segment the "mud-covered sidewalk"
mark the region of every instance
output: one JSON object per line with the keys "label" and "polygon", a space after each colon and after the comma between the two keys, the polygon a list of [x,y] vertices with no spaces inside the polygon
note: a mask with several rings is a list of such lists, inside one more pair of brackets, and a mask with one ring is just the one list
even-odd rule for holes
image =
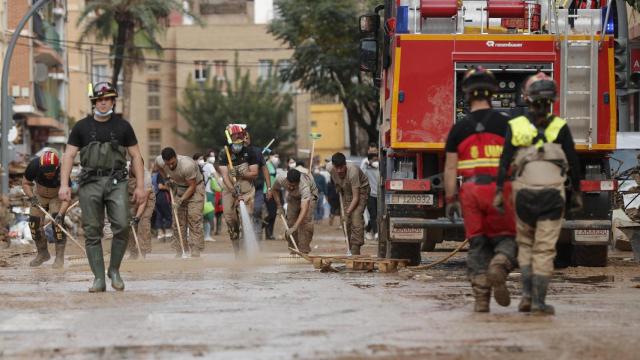
{"label": "mud-covered sidewalk", "polygon": [[[286,258],[284,243],[271,241],[264,247],[269,256],[259,264],[251,266],[234,262],[229,244],[218,236],[219,241],[207,244],[207,251],[201,259],[174,259],[166,244],[158,244],[147,260],[125,261],[122,272],[127,289],[119,294],[111,289],[101,295],[86,293],[92,277],[86,263],[81,260],[68,261],[64,270],[54,271],[48,263],[38,269],[28,268],[29,256],[12,256],[0,270],[0,358],[38,359],[131,358],[312,359],[410,359],[423,358],[446,359],[637,359],[640,348],[638,337],[640,330],[640,267],[628,260],[625,253],[614,254],[608,268],[570,268],[556,272],[548,301],[556,307],[556,317],[537,317],[517,313],[518,273],[511,274],[509,287],[516,296],[510,307],[503,308],[492,302],[492,314],[472,314],[473,301],[464,268],[464,253],[458,254],[447,263],[426,272],[387,274],[355,272],[321,273],[310,265]],[[314,252],[342,252],[338,230],[325,226],[317,231]],[[431,261],[445,255],[457,244],[447,243],[444,248],[426,256]],[[375,253],[375,243],[368,243],[365,252]]]}

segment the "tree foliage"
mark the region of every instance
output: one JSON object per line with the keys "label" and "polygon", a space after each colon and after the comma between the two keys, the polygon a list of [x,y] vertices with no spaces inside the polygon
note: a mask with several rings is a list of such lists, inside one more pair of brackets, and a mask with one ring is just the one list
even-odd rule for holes
{"label": "tree foliage", "polygon": [[112,0],[108,1],[88,1],[79,18],[77,25],[82,25],[82,30],[80,41],[86,40],[92,34],[96,40],[110,42],[110,54],[113,59],[113,71],[111,79],[112,84],[116,85],[123,67],[125,74],[125,91],[127,95],[134,66],[141,66],[145,60],[145,50],[153,51],[157,54],[161,54],[162,48],[157,38],[168,27],[168,17],[174,10],[184,15],[182,1],[178,0]]}
{"label": "tree foliage", "polygon": [[238,123],[247,124],[253,145],[262,147],[267,145],[273,138],[277,139],[271,147],[283,150],[294,130],[283,129],[292,107],[293,100],[290,94],[282,92],[282,84],[277,76],[272,76],[252,82],[248,71],[242,73],[236,61],[233,80],[225,79],[212,79],[205,82],[194,82],[190,77],[188,84],[183,93],[183,102],[177,106],[178,113],[190,124],[189,130],[175,129],[178,134],[195,145],[201,150],[212,149],[221,149],[226,143],[224,132],[226,126],[231,123]]}
{"label": "tree foliage", "polygon": [[359,38],[358,17],[363,13],[365,1],[351,0],[281,0],[276,3],[279,18],[270,23],[269,32],[294,49],[291,67],[282,71],[281,76],[287,81],[296,82],[303,88],[321,95],[337,96],[347,110],[350,133],[351,150],[354,154],[358,153],[355,126],[359,126],[367,132],[370,141],[377,142],[378,92],[369,79],[363,76],[359,70]]}

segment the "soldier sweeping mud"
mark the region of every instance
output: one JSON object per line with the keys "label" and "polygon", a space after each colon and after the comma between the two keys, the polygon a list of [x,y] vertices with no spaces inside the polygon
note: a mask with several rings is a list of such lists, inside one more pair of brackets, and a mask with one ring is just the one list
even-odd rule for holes
{"label": "soldier sweeping mud", "polygon": [[565,120],[551,114],[551,107],[557,96],[556,83],[544,73],[539,73],[526,80],[524,91],[525,98],[529,105],[529,114],[510,120],[505,140],[504,151],[501,158],[494,205],[500,210],[504,206],[506,194],[505,178],[510,165],[513,182],[513,198],[516,216],[517,235],[516,239],[519,247],[518,260],[521,269],[523,294],[518,311],[542,314],[555,314],[554,307],[545,303],[549,281],[554,269],[555,246],[560,234],[565,204],[565,189],[566,173],[570,172],[571,184],[573,189],[571,199],[571,211],[579,211],[582,207],[582,199],[580,191],[580,173],[579,162],[570,130]]}
{"label": "soldier sweeping mud", "polygon": [[[176,253],[176,257],[182,256],[181,248],[190,249],[191,257],[199,257],[204,248],[204,229],[202,212],[205,200],[204,177],[197,163],[190,157],[176,154],[173,148],[167,147],[162,150],[161,155],[156,158],[156,165],[163,177],[169,178],[168,185],[175,194],[173,206],[176,210],[178,219],[173,222],[173,240],[172,245]],[[178,231],[182,233],[182,241],[186,236],[188,227],[189,231],[188,243],[179,244],[180,238]],[[177,228],[179,222],[181,229]]]}
{"label": "soldier sweeping mud", "polygon": [[285,234],[290,247],[294,247],[290,242],[290,236],[293,236],[300,252],[307,254],[311,251],[310,244],[312,240],[314,229],[313,213],[318,199],[318,189],[314,181],[310,176],[295,169],[290,169],[286,175],[277,176],[276,180],[266,196],[269,198],[273,197],[277,205],[277,211],[278,215],[284,214],[281,200],[279,195],[281,190],[287,190],[287,212],[286,217],[288,229]]}
{"label": "soldier sweeping mud", "polygon": [[[496,189],[496,177],[505,134],[508,124],[508,117],[492,109],[490,101],[492,96],[498,89],[497,81],[490,71],[479,67],[467,71],[463,77],[462,88],[471,111],[464,120],[457,122],[450,131],[446,145],[445,179],[446,207],[447,216],[453,221],[455,214],[460,215],[461,209],[464,219],[465,235],[470,241],[470,247],[467,258],[468,274],[474,294],[476,312],[489,312],[492,287],[497,303],[503,306],[510,305],[510,295],[505,283],[508,274],[516,264],[515,222],[512,208],[509,204],[503,213],[499,213],[492,205]],[[457,192],[457,175],[462,176],[463,181],[459,194]],[[511,187],[508,181],[503,187],[506,194],[510,193]]]}
{"label": "soldier sweeping mud", "polygon": [[231,150],[229,154],[224,148],[218,156],[220,172],[223,178],[223,210],[225,219],[234,251],[238,256],[240,249],[240,222],[238,214],[238,208],[240,200],[244,201],[249,214],[253,214],[253,207],[255,191],[254,181],[258,175],[258,169],[260,161],[257,157],[257,152],[251,150],[247,145],[247,133],[243,126],[235,124],[231,124],[227,126],[226,132],[231,143]]}
{"label": "soldier sweeping mud", "polygon": [[[57,224],[64,227],[64,216],[69,205],[69,201],[60,201],[57,195],[60,187],[60,163],[58,155],[52,151],[45,151],[42,155],[31,160],[25,172],[22,182],[23,191],[29,199],[31,204],[29,223],[30,230],[37,249],[37,256],[28,264],[33,267],[39,266],[50,259],[47,242],[43,229],[46,217],[40,207],[49,212],[54,217]],[[64,256],[66,241],[66,235],[52,223],[55,239],[56,258],[52,266],[56,268],[62,268],[64,264]]]}
{"label": "soldier sweeping mud", "polygon": [[333,155],[331,160],[333,165],[330,171],[331,178],[335,184],[337,192],[342,199],[341,207],[343,207],[344,215],[347,226],[347,230],[350,250],[353,255],[359,255],[361,246],[364,244],[364,211],[367,205],[370,188],[367,176],[363,172],[358,166],[351,164],[347,164],[345,155],[339,152]]}
{"label": "soldier sweeping mud", "polygon": [[[71,197],[69,182],[74,158],[79,151],[82,171],[79,177],[79,201],[83,216],[83,227],[85,236],[87,257],[95,279],[88,292],[102,292],[106,291],[105,270],[102,243],[105,208],[110,222],[113,235],[108,273],[113,289],[120,291],[124,290],[125,285],[119,273],[121,263],[126,251],[129,228],[129,199],[127,189],[127,166],[126,154],[129,153],[135,174],[143,174],[143,163],[136,136],[129,122],[114,114],[115,102],[118,95],[116,90],[110,83],[102,82],[92,87],[90,92],[93,114],[77,122],[71,131],[62,163],[59,196],[62,201],[69,201]],[[133,194],[135,203],[139,205],[147,200],[144,185],[144,177],[136,177],[136,185]]]}

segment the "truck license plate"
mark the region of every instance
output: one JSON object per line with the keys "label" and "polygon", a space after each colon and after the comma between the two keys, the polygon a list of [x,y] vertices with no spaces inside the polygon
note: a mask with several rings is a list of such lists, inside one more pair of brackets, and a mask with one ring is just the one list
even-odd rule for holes
{"label": "truck license plate", "polygon": [[388,202],[389,204],[400,205],[434,205],[434,198],[433,194],[391,194],[390,198]]}
{"label": "truck license plate", "polygon": [[580,243],[580,242],[587,243],[605,243],[605,244],[609,242],[609,230],[584,229],[578,229],[574,231],[574,238],[575,242]]}
{"label": "truck license plate", "polygon": [[397,240],[422,240],[424,233],[424,229],[418,228],[403,228],[391,227],[391,235],[392,239]]}

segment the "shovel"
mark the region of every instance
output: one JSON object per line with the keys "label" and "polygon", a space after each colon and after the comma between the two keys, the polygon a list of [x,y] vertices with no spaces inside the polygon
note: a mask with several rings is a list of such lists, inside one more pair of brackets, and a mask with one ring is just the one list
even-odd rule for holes
{"label": "shovel", "polygon": [[180,245],[182,252],[182,258],[185,259],[187,258],[184,247],[183,242],[183,238],[179,221],[177,211],[173,205],[175,202],[174,196],[172,191],[171,190],[169,191],[172,205],[172,211],[175,220],[179,238]]}
{"label": "shovel", "polygon": [[346,223],[346,220],[344,211],[344,207],[343,198],[341,193],[339,193],[340,207],[341,217],[341,221],[345,238],[345,241],[347,249],[347,256],[352,256],[349,243],[348,234]]}

